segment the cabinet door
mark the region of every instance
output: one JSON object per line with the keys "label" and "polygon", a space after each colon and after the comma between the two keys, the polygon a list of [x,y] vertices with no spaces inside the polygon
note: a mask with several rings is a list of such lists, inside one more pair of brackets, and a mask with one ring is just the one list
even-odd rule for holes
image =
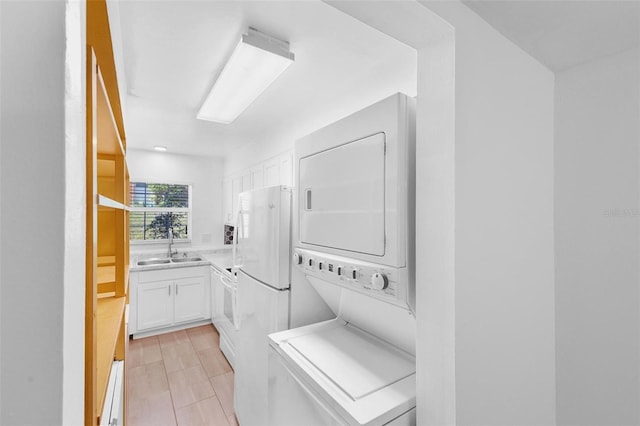
{"label": "cabinet door", "polygon": [[261,165],[257,167],[256,167],[251,170],[252,189],[259,189],[264,187],[264,175],[263,166]]}
{"label": "cabinet door", "polygon": [[287,153],[279,156],[279,184],[289,186],[293,186],[293,168],[292,153]]}
{"label": "cabinet door", "polygon": [[138,306],[137,319],[137,331],[171,325],[173,321],[173,306],[172,302],[173,296],[172,281],[159,281],[145,284],[139,284],[137,291],[137,302]]}
{"label": "cabinet door", "polygon": [[242,176],[237,177],[232,179],[232,200],[231,223],[235,224],[237,214],[239,205],[239,195],[242,191]]}
{"label": "cabinet door", "polygon": [[265,186],[268,187],[279,185],[280,183],[279,158],[274,158],[265,162],[264,167],[264,176]]}
{"label": "cabinet door", "polygon": [[253,189],[251,176],[251,172],[246,172],[246,173],[242,175],[242,192],[248,191]]}
{"label": "cabinet door", "polygon": [[203,276],[197,277],[187,278],[175,281],[174,314],[174,322],[177,323],[202,319],[206,318],[207,309],[205,287],[205,280]]}
{"label": "cabinet door", "polygon": [[222,205],[223,211],[223,222],[229,224],[233,223],[234,219],[233,214],[233,183],[231,179],[225,179],[223,182],[223,201]]}

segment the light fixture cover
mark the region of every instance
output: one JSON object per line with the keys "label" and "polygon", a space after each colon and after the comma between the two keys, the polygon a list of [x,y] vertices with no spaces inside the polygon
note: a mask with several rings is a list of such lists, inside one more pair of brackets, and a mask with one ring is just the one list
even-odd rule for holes
{"label": "light fixture cover", "polygon": [[294,61],[295,55],[290,52],[288,43],[268,36],[250,27],[248,33],[244,35],[218,77],[197,115],[198,119],[228,124],[232,122]]}

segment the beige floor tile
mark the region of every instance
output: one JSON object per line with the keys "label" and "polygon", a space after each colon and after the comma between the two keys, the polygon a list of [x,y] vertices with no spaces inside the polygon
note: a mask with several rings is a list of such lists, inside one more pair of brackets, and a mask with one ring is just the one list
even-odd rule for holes
{"label": "beige floor tile", "polygon": [[230,426],[239,426],[235,415],[232,415],[228,416],[228,422]]}
{"label": "beige floor tile", "polygon": [[168,373],[200,365],[200,360],[196,352],[189,341],[187,343],[166,345],[162,347],[162,354],[165,368]]}
{"label": "beige floor tile", "polygon": [[156,362],[162,360],[162,357],[160,349],[159,341],[157,336],[153,336],[141,339],[133,340],[129,341],[129,350],[127,354],[127,367],[131,368]]}
{"label": "beige floor tile", "polygon": [[127,358],[127,420],[129,426],[170,426],[179,423],[185,425],[216,425],[220,426],[237,425],[233,410],[233,371],[218,347],[219,343],[218,333],[211,324],[182,331],[131,341]]}
{"label": "beige floor tile", "polygon": [[217,334],[216,328],[211,325],[212,324],[207,324],[205,325],[199,326],[186,329],[186,331],[188,335],[204,333],[209,333],[213,332],[213,333]]}
{"label": "beige floor tile", "polygon": [[198,351],[197,354],[208,376],[211,377],[226,373],[232,370],[230,365],[218,347]]}
{"label": "beige floor tile", "polygon": [[202,366],[198,365],[190,368],[173,372],[168,374],[168,380],[170,389],[173,399],[173,404],[176,409],[181,408],[199,401],[215,396],[215,393]]}
{"label": "beige floor tile", "polygon": [[134,403],[130,402],[127,408],[127,426],[172,426],[176,425],[176,420],[172,404],[171,395],[168,391],[153,395],[147,395]]}
{"label": "beige floor tile", "polygon": [[189,343],[189,338],[185,330],[180,330],[174,332],[162,334],[158,335],[159,342],[163,350],[168,346],[179,344]]}
{"label": "beige floor tile", "polygon": [[155,395],[169,390],[166,372],[162,360],[158,362],[129,369],[127,373],[128,387],[127,391],[130,399],[143,398],[148,395]]}
{"label": "beige floor tile", "polygon": [[214,331],[213,327],[209,327],[206,329],[200,329],[199,327],[191,330],[197,330],[193,332],[187,333],[195,350],[198,351],[213,348],[219,348],[219,338],[218,334]]}
{"label": "beige floor tile", "polygon": [[229,372],[224,374],[215,376],[210,378],[210,381],[217,396],[227,416],[233,416],[235,413],[233,404],[234,388],[234,372]]}
{"label": "beige floor tile", "polygon": [[212,397],[204,400],[176,410],[176,417],[179,425],[190,426],[210,425],[213,426],[228,426],[228,419],[216,397]]}

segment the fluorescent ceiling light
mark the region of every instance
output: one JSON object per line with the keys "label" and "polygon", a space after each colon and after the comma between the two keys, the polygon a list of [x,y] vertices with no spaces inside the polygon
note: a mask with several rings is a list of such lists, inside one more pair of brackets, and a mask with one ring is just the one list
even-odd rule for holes
{"label": "fluorescent ceiling light", "polygon": [[167,151],[167,147],[165,146],[160,146],[156,145],[155,147],[154,145],[154,150],[162,152],[166,152]]}
{"label": "fluorescent ceiling light", "polygon": [[244,35],[217,79],[197,115],[198,119],[228,124],[232,122],[294,61],[295,55],[290,52],[288,43],[268,36],[250,27],[248,33]]}

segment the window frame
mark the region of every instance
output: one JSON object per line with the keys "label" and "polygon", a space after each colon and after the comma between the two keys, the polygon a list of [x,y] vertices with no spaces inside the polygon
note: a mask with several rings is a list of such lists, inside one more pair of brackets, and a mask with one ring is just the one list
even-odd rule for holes
{"label": "window frame", "polygon": [[[166,212],[183,213],[187,213],[187,238],[173,238],[174,243],[191,243],[193,234],[192,228],[193,216],[193,184],[189,182],[177,181],[169,181],[160,179],[146,178],[129,178],[130,184],[140,183],[151,184],[180,185],[188,186],[188,207],[136,207],[131,204],[128,208],[129,212],[154,212],[161,213]],[[129,238],[130,243],[130,245],[143,245],[168,244],[168,238],[156,239],[148,239],[136,240]],[[131,237],[131,225],[129,220],[129,237]],[[131,190],[128,191],[129,202],[131,199]]]}

